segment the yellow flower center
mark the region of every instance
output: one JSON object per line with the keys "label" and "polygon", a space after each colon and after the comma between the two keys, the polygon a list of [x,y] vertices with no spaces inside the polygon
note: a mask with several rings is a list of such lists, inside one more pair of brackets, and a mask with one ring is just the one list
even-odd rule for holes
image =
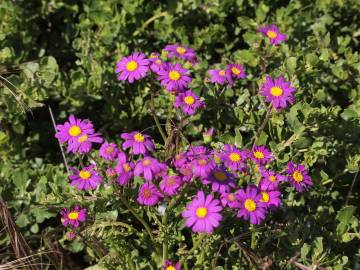
{"label": "yellow flower center", "polygon": [[244,207],[250,212],[252,212],[256,210],[256,204],[254,200],[250,199],[246,199],[244,203]]}
{"label": "yellow flower center", "polygon": [[271,39],[273,39],[277,37],[277,33],[273,31],[270,30],[266,32],[266,35]]}
{"label": "yellow flower center", "polygon": [[158,57],[156,53],[151,53],[150,56],[150,58],[157,58]]}
{"label": "yellow flower center", "polygon": [[236,75],[240,74],[241,71],[236,67],[232,67],[231,69],[232,73]]}
{"label": "yellow flower center", "polygon": [[266,192],[261,192],[262,195],[262,199],[259,201],[263,202],[267,202],[265,203],[269,202],[270,198],[269,194]]}
{"label": "yellow flower center", "polygon": [[275,86],[271,88],[270,91],[271,95],[275,96],[276,97],[281,96],[283,94],[283,90],[279,87],[277,86]]}
{"label": "yellow flower center", "polygon": [[191,105],[195,103],[195,100],[193,96],[187,96],[184,98],[184,102],[188,105]]}
{"label": "yellow flower center", "polygon": [[240,161],[241,158],[239,154],[235,153],[231,153],[229,156],[230,160],[234,162],[236,162]]}
{"label": "yellow flower center", "polygon": [[88,140],[88,136],[85,134],[83,135],[78,138],[78,142],[82,143],[83,142],[87,141]]}
{"label": "yellow flower center", "polygon": [[143,135],[139,133],[138,133],[134,135],[134,140],[137,142],[144,142],[145,139]]}
{"label": "yellow flower center", "polygon": [[176,270],[176,268],[172,266],[169,266],[165,269],[168,270]]}
{"label": "yellow flower center", "polygon": [[208,212],[207,210],[208,209],[204,207],[200,207],[196,210],[196,214],[198,218],[202,218],[206,217]]}
{"label": "yellow flower center", "polygon": [[131,168],[128,163],[124,163],[123,166],[123,168],[125,172],[129,172],[131,169]]}
{"label": "yellow flower center", "polygon": [[79,126],[75,125],[71,127],[70,128],[68,132],[70,136],[75,137],[81,134],[82,131],[81,130]]}
{"label": "yellow flower center", "polygon": [[264,156],[263,152],[259,151],[255,151],[257,152],[254,152],[254,157],[258,159],[263,159],[264,157]]}
{"label": "yellow flower center", "polygon": [[220,70],[218,74],[221,76],[225,76],[225,72],[226,74],[225,70]]}
{"label": "yellow flower center", "polygon": [[136,70],[138,66],[137,62],[133,61],[131,61],[126,64],[126,68],[128,71],[132,71]]}
{"label": "yellow flower center", "polygon": [[143,193],[144,198],[148,199],[149,198],[152,196],[152,193],[150,189],[148,188],[146,188]]}
{"label": "yellow flower center", "polygon": [[274,176],[270,176],[269,179],[271,182],[276,182],[276,177]]}
{"label": "yellow flower center", "polygon": [[228,200],[231,202],[235,201],[235,197],[234,194],[230,193],[232,194],[228,194]]}
{"label": "yellow flower center", "polygon": [[81,170],[79,173],[80,178],[84,180],[86,180],[91,177],[91,173],[89,171],[85,170]]}
{"label": "yellow flower center", "polygon": [[175,70],[173,70],[169,72],[169,77],[170,79],[175,81],[179,80],[181,76],[179,72]]}
{"label": "yellow flower center", "polygon": [[111,154],[114,153],[114,148],[110,146],[106,148],[106,152],[107,154]]}
{"label": "yellow flower center", "polygon": [[158,59],[154,62],[158,65],[161,65],[162,61],[159,59]]}
{"label": "yellow flower center", "polygon": [[179,46],[180,47],[177,47],[176,51],[181,55],[185,53],[186,51],[187,50],[183,47]]}
{"label": "yellow flower center", "polygon": [[203,159],[199,159],[201,160],[198,160],[198,164],[201,165],[206,165],[207,163],[207,161]]}
{"label": "yellow flower center", "polygon": [[151,164],[151,160],[150,159],[146,159],[141,163],[145,166],[147,166]]}
{"label": "yellow flower center", "polygon": [[296,170],[293,174],[293,176],[292,174],[294,180],[297,182],[301,182],[303,181],[303,177],[302,173]]}
{"label": "yellow flower center", "polygon": [[224,181],[228,178],[227,177],[226,173],[218,171],[217,170],[214,174],[215,179],[219,181]]}
{"label": "yellow flower center", "polygon": [[73,211],[68,214],[68,218],[71,220],[77,220],[79,215],[78,212],[74,211]]}

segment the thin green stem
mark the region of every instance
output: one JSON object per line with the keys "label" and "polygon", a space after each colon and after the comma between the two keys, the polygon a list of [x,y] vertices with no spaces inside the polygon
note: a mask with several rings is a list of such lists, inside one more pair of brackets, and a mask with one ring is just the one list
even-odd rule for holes
{"label": "thin green stem", "polygon": [[128,253],[126,257],[127,259],[127,261],[129,265],[131,270],[136,270],[136,267],[133,261],[132,262],[131,253]]}
{"label": "thin green stem", "polygon": [[167,137],[164,131],[161,126],[161,124],[157,116],[156,115],[155,110],[154,95],[151,91],[150,105],[150,109],[156,125],[159,131],[164,142],[165,144],[167,140]]}
{"label": "thin green stem", "polygon": [[184,262],[188,257],[188,256],[196,250],[200,245],[203,241],[203,239],[208,235],[204,233],[203,234],[202,233],[194,244],[192,248],[189,251],[186,256],[183,256],[180,261],[180,265],[184,265],[185,264]]}
{"label": "thin green stem", "polygon": [[258,130],[255,137],[254,144],[253,142],[253,147],[255,146],[257,142],[262,131],[263,131],[271,116],[272,103],[268,106],[270,107],[266,107],[266,114],[265,119],[264,119],[262,124]]}

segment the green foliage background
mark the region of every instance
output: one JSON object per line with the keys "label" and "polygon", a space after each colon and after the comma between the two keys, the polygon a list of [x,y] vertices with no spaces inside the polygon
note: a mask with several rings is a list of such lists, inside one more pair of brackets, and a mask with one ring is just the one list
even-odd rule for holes
{"label": "green foliage background", "polygon": [[[331,269],[360,269],[359,214],[358,210],[359,190],[357,182],[349,196],[350,185],[359,172],[360,150],[360,63],[359,58],[360,4],[357,0],[279,1],[212,0],[154,1],[141,0],[125,1],[66,1],[48,0],[14,1],[0,1],[0,75],[9,81],[0,86],[0,193],[10,208],[21,231],[35,250],[44,244],[32,236],[51,232],[61,239],[58,210],[74,199],[67,184],[67,178],[47,107],[52,107],[57,123],[63,122],[71,112],[81,118],[90,118],[106,138],[115,138],[122,132],[154,126],[146,106],[149,101],[149,90],[141,83],[129,85],[118,82],[114,73],[116,60],[134,51],[160,51],[167,43],[179,43],[193,47],[201,57],[194,82],[194,90],[200,92],[206,70],[213,64],[229,61],[244,63],[249,79],[226,91],[224,101],[219,104],[210,99],[206,113],[199,114],[184,132],[194,141],[201,140],[202,129],[214,126],[217,131],[216,140],[245,145],[256,130],[265,114],[256,95],[260,85],[259,74],[287,75],[297,89],[297,103],[284,113],[274,116],[260,137],[285,162],[291,158],[309,164],[315,185],[311,192],[305,196],[292,193],[286,203],[285,210],[276,217],[281,229],[275,234],[259,234],[257,250],[262,257],[271,256],[283,269],[298,269],[285,263],[292,257],[298,255],[298,261],[306,265],[318,264]],[[287,42],[277,48],[268,47],[255,29],[266,23],[275,23],[287,36]],[[83,257],[80,261],[84,265],[97,263],[96,254],[78,242],[65,243],[63,237],[62,244],[66,249]],[[117,211],[108,212],[101,202],[96,207],[106,220],[120,220]],[[233,260],[230,248],[228,256],[223,262],[224,269],[245,269]],[[143,268],[150,267],[146,258],[134,251],[133,258]],[[156,100],[156,108],[167,108],[168,98],[160,96]],[[116,246],[118,237],[107,231],[108,245]],[[9,245],[7,234],[0,234],[0,246]],[[19,100],[28,105],[32,110],[25,113],[20,109]],[[164,124],[166,120],[165,109],[160,109],[156,112]],[[159,143],[161,138],[154,127],[148,131]],[[106,264],[117,265],[116,259],[106,258]],[[19,94],[18,101],[11,95],[9,89]],[[114,254],[121,254],[121,250],[113,249]],[[208,250],[203,256],[214,256]],[[104,191],[104,198],[110,195]]]}

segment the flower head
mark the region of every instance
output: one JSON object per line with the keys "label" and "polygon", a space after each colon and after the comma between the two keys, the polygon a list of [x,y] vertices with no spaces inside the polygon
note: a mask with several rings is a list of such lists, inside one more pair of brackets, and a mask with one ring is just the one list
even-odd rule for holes
{"label": "flower head", "polygon": [[238,149],[235,145],[227,145],[229,144],[225,145],[223,150],[220,154],[220,159],[225,163],[223,164],[234,172],[238,171],[242,172],[246,170],[247,166],[246,164],[246,160],[248,155],[247,151],[242,151]]}
{"label": "flower head", "polygon": [[260,172],[263,178],[260,182],[259,184],[259,188],[263,190],[273,190],[278,189],[279,183],[285,181],[286,179],[286,177],[282,175],[269,170],[262,169]]}
{"label": "flower head", "polygon": [[73,174],[68,177],[71,181],[71,186],[75,186],[77,189],[82,190],[87,190],[96,189],[99,184],[101,183],[102,179],[102,178],[95,169],[95,165],[90,165],[90,166],[82,168],[83,169],[79,170],[75,168],[71,169],[73,170]]}
{"label": "flower head", "polygon": [[75,140],[73,140],[69,141],[67,149],[67,153],[71,152],[74,153],[81,153],[79,154],[89,153],[92,148],[92,143],[101,143],[104,141],[99,133],[95,133],[93,134],[84,134],[80,136]]}
{"label": "flower head", "polygon": [[135,166],[134,173],[135,176],[143,176],[145,180],[149,181],[155,178],[156,175],[160,172],[162,168],[161,163],[160,163],[154,158],[148,156],[140,160],[138,160]]}
{"label": "flower head", "polygon": [[168,57],[172,58],[173,57],[180,58],[189,61],[190,63],[194,63],[198,60],[197,59],[194,49],[186,47],[182,45],[174,44],[170,44],[172,45],[168,45],[163,49],[168,52]]}
{"label": "flower head", "polygon": [[227,70],[230,71],[231,77],[235,79],[247,78],[246,77],[245,70],[243,65],[239,64],[230,64],[227,66]]}
{"label": "flower head", "polygon": [[259,201],[265,203],[266,207],[269,208],[273,209],[277,208],[281,205],[281,201],[280,196],[281,196],[281,192],[277,190],[260,190],[262,197]]}
{"label": "flower head", "polygon": [[297,90],[291,86],[290,82],[286,81],[283,75],[273,80],[270,76],[266,76],[266,81],[262,85],[260,89],[260,93],[265,97],[265,102],[270,103],[272,102],[273,105],[276,110],[283,109],[287,107],[287,103],[292,104],[295,102],[294,93]]}
{"label": "flower head", "polygon": [[61,220],[62,223],[65,227],[69,225],[75,228],[79,227],[80,223],[81,222],[85,222],[86,218],[86,209],[84,208],[81,209],[80,206],[76,205],[73,209],[64,208],[60,213],[62,215]]}
{"label": "flower head", "polygon": [[215,161],[206,156],[199,156],[199,157],[195,159],[191,162],[193,169],[193,175],[202,178],[206,178],[215,167],[216,166]]}
{"label": "flower head", "polygon": [[236,196],[238,203],[239,210],[237,216],[245,219],[246,220],[250,219],[250,223],[255,224],[259,224],[265,219],[266,209],[266,204],[261,201],[262,195],[255,186],[250,185],[246,187],[246,190],[241,189],[237,191]]}
{"label": "flower head", "polygon": [[128,162],[127,159],[126,154],[122,152],[121,151],[118,155],[118,160],[117,164],[116,169],[118,175],[117,180],[118,184],[122,186],[126,185],[133,177],[134,173],[133,174],[134,164],[133,162]]}
{"label": "flower head", "polygon": [[212,170],[208,176],[202,179],[203,184],[211,184],[212,188],[212,191],[222,193],[230,191],[231,188],[235,188],[237,186],[236,185],[234,181],[234,175],[226,171],[226,169],[222,167],[217,167]]}
{"label": "flower head", "polygon": [[232,83],[231,72],[230,70],[218,69],[212,69],[214,70],[209,70],[208,72],[211,78],[210,77],[210,81],[213,83],[216,83],[222,85],[226,83]]}
{"label": "flower head", "polygon": [[180,262],[172,262],[168,260],[167,259],[164,266],[164,270],[178,270],[182,269],[180,267]]}
{"label": "flower head", "polygon": [[99,150],[99,156],[104,159],[107,160],[115,160],[118,155],[119,150],[116,144],[112,143],[111,143],[106,142],[102,144]]}
{"label": "flower head", "polygon": [[150,183],[144,183],[140,188],[137,200],[140,204],[150,206],[152,206],[158,203],[162,197],[161,193],[159,191],[156,187],[156,186]]}
{"label": "flower head", "polygon": [[273,159],[272,153],[265,147],[263,146],[257,146],[255,145],[251,153],[251,159],[257,164],[265,164]]}
{"label": "flower head", "polygon": [[221,203],[223,207],[229,206],[231,208],[237,208],[238,206],[238,202],[236,200],[236,193],[229,192],[223,192],[220,197]]}
{"label": "flower head", "polygon": [[308,176],[308,171],[306,170],[304,165],[296,164],[290,161],[287,165],[286,172],[290,175],[288,178],[292,186],[294,186],[297,191],[302,192],[306,190],[313,185],[313,183],[309,175]]}
{"label": "flower head", "polygon": [[137,155],[141,154],[145,154],[149,152],[153,152],[155,148],[154,144],[150,136],[137,131],[133,131],[135,132],[127,133],[122,133],[120,137],[126,141],[122,144],[123,149],[131,148],[133,154]]}
{"label": "flower head", "polygon": [[198,96],[190,90],[187,91],[183,93],[179,93],[176,97],[174,103],[175,108],[181,107],[183,112],[184,112],[189,115],[191,115],[195,114],[195,113],[198,108],[204,107],[205,104],[201,101],[200,100]]}
{"label": "flower head", "polygon": [[192,79],[188,73],[188,70],[182,67],[181,64],[177,63],[176,64],[170,63],[164,63],[158,73],[159,74],[158,81],[159,79],[161,85],[166,87],[166,89],[170,92],[181,92],[185,90],[188,86]]}
{"label": "flower head", "polygon": [[117,79],[122,81],[126,81],[126,80],[130,83],[132,83],[136,80],[138,80],[145,77],[148,70],[149,70],[149,66],[150,62],[149,60],[145,58],[145,54],[136,52],[130,55],[131,56],[123,57],[116,65],[116,72],[118,75]]}
{"label": "flower head", "polygon": [[158,53],[151,53],[150,58],[149,56],[150,66],[151,71],[157,74],[160,70],[161,69],[164,62],[160,57],[160,54]]}
{"label": "flower head", "polygon": [[196,198],[193,199],[191,203],[187,205],[185,210],[182,212],[182,216],[186,219],[186,227],[192,227],[192,232],[203,232],[212,233],[215,228],[219,226],[219,222],[223,219],[220,213],[222,209],[219,200],[213,198],[212,194],[205,196],[204,191],[198,191]]}
{"label": "flower head", "polygon": [[275,45],[275,46],[284,41],[285,41],[286,37],[286,35],[280,32],[276,25],[273,24],[268,26],[262,27],[259,28],[259,33],[260,31],[263,35],[264,36],[268,38],[270,42],[270,44]]}
{"label": "flower head", "polygon": [[191,164],[187,164],[183,165],[183,166],[179,168],[180,175],[182,179],[183,182],[187,182],[191,181],[193,177],[192,166]]}
{"label": "flower head", "polygon": [[163,178],[163,179],[160,184],[160,188],[164,194],[171,196],[176,195],[176,194],[181,186],[182,182],[180,177],[175,175],[165,175]]}

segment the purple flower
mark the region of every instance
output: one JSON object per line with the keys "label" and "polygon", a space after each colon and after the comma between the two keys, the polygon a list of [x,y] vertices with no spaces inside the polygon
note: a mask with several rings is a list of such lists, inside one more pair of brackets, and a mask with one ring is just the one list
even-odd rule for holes
{"label": "purple flower", "polygon": [[261,203],[262,195],[255,186],[249,185],[245,190],[241,189],[237,191],[236,196],[239,203],[239,210],[237,216],[245,219],[246,220],[250,219],[250,223],[255,224],[259,224],[265,219],[266,209],[266,205],[263,201]]}
{"label": "purple flower", "polygon": [[287,107],[287,103],[292,104],[295,102],[294,92],[297,90],[291,86],[290,82],[286,81],[283,76],[277,77],[276,79],[272,79],[270,76],[266,76],[266,82],[262,84],[260,90],[260,94],[264,96],[267,103],[272,103],[275,109],[278,110],[283,109]]}
{"label": "purple flower", "polygon": [[286,177],[280,174],[276,174],[275,172],[268,170],[261,169],[260,172],[263,177],[259,184],[260,189],[265,190],[273,190],[278,189],[279,183],[285,181],[286,179]]}
{"label": "purple flower", "polygon": [[117,180],[118,184],[122,186],[126,185],[133,177],[134,173],[133,174],[134,164],[133,162],[128,162],[127,159],[126,154],[122,152],[121,151],[118,155],[118,160],[117,164],[116,169],[118,175]]}
{"label": "purple flower", "polygon": [[202,156],[206,156],[210,157],[211,152],[209,148],[208,148],[204,146],[201,145],[197,146],[190,146],[186,152],[186,155],[189,160],[192,161],[192,160]]}
{"label": "purple flower", "polygon": [[287,165],[286,172],[290,175],[288,178],[292,186],[294,186],[297,191],[302,192],[306,190],[313,185],[313,183],[309,175],[308,176],[308,171],[306,170],[304,165],[298,164],[292,163],[294,162],[289,162]]}
{"label": "purple flower", "polygon": [[206,178],[215,167],[216,166],[215,162],[206,156],[200,156],[196,159],[195,159],[191,162],[193,169],[193,175],[202,178]]}
{"label": "purple flower", "polygon": [[136,176],[143,176],[145,180],[149,181],[151,180],[161,171],[162,167],[160,163],[154,158],[150,157],[145,157],[142,159],[137,161],[134,172],[135,177]]}
{"label": "purple flower", "polygon": [[110,167],[108,168],[107,168],[105,173],[107,177],[112,178],[118,175],[117,174],[117,173],[115,169]]}
{"label": "purple flower", "polygon": [[158,72],[159,76],[158,78],[161,82],[159,83],[163,86],[166,86],[166,90],[170,92],[181,92],[185,90],[188,86],[192,79],[188,73],[188,70],[182,67],[181,64],[177,63],[176,64],[170,63],[165,63],[162,65],[162,69]]}
{"label": "purple flower", "polygon": [[220,159],[225,163],[223,164],[234,172],[238,171],[242,172],[246,170],[247,166],[246,164],[246,160],[248,155],[248,152],[239,150],[235,145],[227,145],[229,144],[225,145],[223,150],[220,154]]}
{"label": "purple flower", "polygon": [[180,266],[180,262],[172,262],[168,260],[167,259],[164,266],[164,270],[181,270]]}
{"label": "purple flower", "polygon": [[86,220],[86,208],[80,209],[80,206],[76,205],[73,209],[64,208],[60,213],[62,215],[61,220],[62,223],[65,227],[69,225],[75,228],[79,227],[80,223],[78,222],[85,222]]}
{"label": "purple flower", "polygon": [[168,57],[173,58],[171,57],[175,57],[183,59],[188,61],[191,63],[192,63],[196,62],[197,58],[194,49],[186,47],[182,45],[174,44],[170,44],[172,45],[167,45],[164,49],[167,53],[168,51]]}
{"label": "purple flower", "polygon": [[123,149],[131,148],[133,154],[137,155],[141,154],[145,154],[148,152],[153,152],[155,148],[154,144],[150,136],[137,131],[133,131],[135,132],[127,133],[122,133],[120,137],[126,141],[122,144]]}
{"label": "purple flower", "polygon": [[118,75],[117,79],[122,81],[126,81],[126,79],[129,83],[133,83],[136,80],[138,80],[145,77],[148,70],[149,70],[149,66],[150,62],[149,60],[145,58],[145,54],[136,52],[127,57],[123,57],[116,65],[116,73],[118,73]]}
{"label": "purple flower", "polygon": [[193,177],[192,166],[191,164],[188,164],[184,165],[180,168],[179,169],[180,174],[183,182],[190,182]]}
{"label": "purple flower", "polygon": [[172,161],[172,163],[176,168],[180,168],[186,164],[188,162],[187,157],[185,152],[182,152],[176,155],[175,156]]}
{"label": "purple flower", "polygon": [[160,184],[160,188],[163,193],[170,196],[176,195],[176,194],[181,186],[182,182],[180,177],[175,175],[170,175],[172,176],[167,175],[163,177],[163,179]]}
{"label": "purple flower", "polygon": [[75,186],[77,189],[82,190],[87,190],[96,189],[99,184],[101,183],[102,179],[102,178],[95,169],[95,165],[90,165],[90,166],[82,168],[80,171],[75,168],[71,169],[73,170],[73,175],[70,175],[69,178],[71,181],[71,186]]}
{"label": "purple flower", "polygon": [[213,192],[217,192],[222,193],[230,191],[231,188],[235,188],[236,186],[234,179],[235,176],[232,174],[227,172],[225,168],[221,167],[216,167],[216,168],[212,170],[208,176],[206,178],[202,179],[203,184],[211,184]]}
{"label": "purple flower", "polygon": [[67,237],[65,238],[69,241],[72,241],[76,236],[75,232],[72,230],[71,230],[67,232],[65,236]]}
{"label": "purple flower", "polygon": [[268,26],[262,27],[260,27],[259,30],[263,35],[264,36],[269,38],[270,44],[275,45],[275,46],[284,41],[285,41],[286,37],[286,35],[281,33],[280,32],[276,25],[273,24]]}
{"label": "purple flower", "polygon": [[163,63],[164,63],[162,59],[160,59],[160,54],[158,53],[151,53],[149,60],[150,62],[150,67],[151,71],[157,74],[161,70]]}
{"label": "purple flower", "polygon": [[227,70],[230,71],[231,77],[237,79],[246,78],[245,70],[243,65],[239,64],[230,64],[227,66]]}
{"label": "purple flower", "polygon": [[115,160],[118,154],[119,150],[116,144],[112,143],[111,143],[106,142],[102,144],[99,150],[99,156],[104,159],[106,160],[110,160],[111,161]]}
{"label": "purple flower", "polygon": [[156,187],[156,186],[150,183],[144,183],[140,188],[137,200],[140,204],[150,206],[152,206],[158,203],[162,197],[161,193],[159,191]]}
{"label": "purple flower", "polygon": [[187,205],[185,210],[182,213],[182,217],[186,219],[186,227],[192,227],[193,232],[200,232],[212,233],[214,229],[218,227],[219,223],[222,219],[221,212],[222,208],[218,199],[214,199],[211,194],[206,196],[203,191],[198,191],[196,198],[193,199],[191,203]]}
{"label": "purple flower", "polygon": [[179,93],[176,97],[175,102],[174,100],[174,105],[176,108],[181,107],[183,111],[189,115],[194,115],[197,109],[205,106],[205,104],[201,101],[200,100],[198,96],[190,90],[189,90],[183,93]]}
{"label": "purple flower", "polygon": [[238,206],[238,204],[236,200],[236,195],[235,193],[231,193],[223,192],[220,197],[222,206],[224,207],[229,206],[231,208],[237,208]]}
{"label": "purple flower", "polygon": [[75,153],[81,153],[79,154],[89,153],[92,147],[92,143],[102,143],[103,141],[100,134],[99,133],[96,133],[92,134],[84,134],[78,137],[76,141],[74,140],[70,140],[68,144],[67,151],[68,154],[70,152]]}
{"label": "purple flower", "polygon": [[278,208],[281,204],[281,198],[280,200],[281,192],[277,190],[260,190],[262,197],[259,201],[265,203],[266,207],[272,209]]}
{"label": "purple flower", "polygon": [[214,134],[214,128],[212,127],[208,129],[203,132],[203,136],[205,143],[207,143],[211,142],[213,134]]}
{"label": "purple flower", "polygon": [[212,83],[216,83],[222,85],[226,83],[232,83],[232,81],[231,74],[229,70],[217,69],[212,69],[214,70],[209,70],[208,73],[209,73],[211,77],[210,80]]}
{"label": "purple flower", "polygon": [[265,164],[273,159],[272,153],[265,147],[263,146],[257,146],[255,145],[251,153],[251,159],[257,164],[262,165],[260,164]]}

